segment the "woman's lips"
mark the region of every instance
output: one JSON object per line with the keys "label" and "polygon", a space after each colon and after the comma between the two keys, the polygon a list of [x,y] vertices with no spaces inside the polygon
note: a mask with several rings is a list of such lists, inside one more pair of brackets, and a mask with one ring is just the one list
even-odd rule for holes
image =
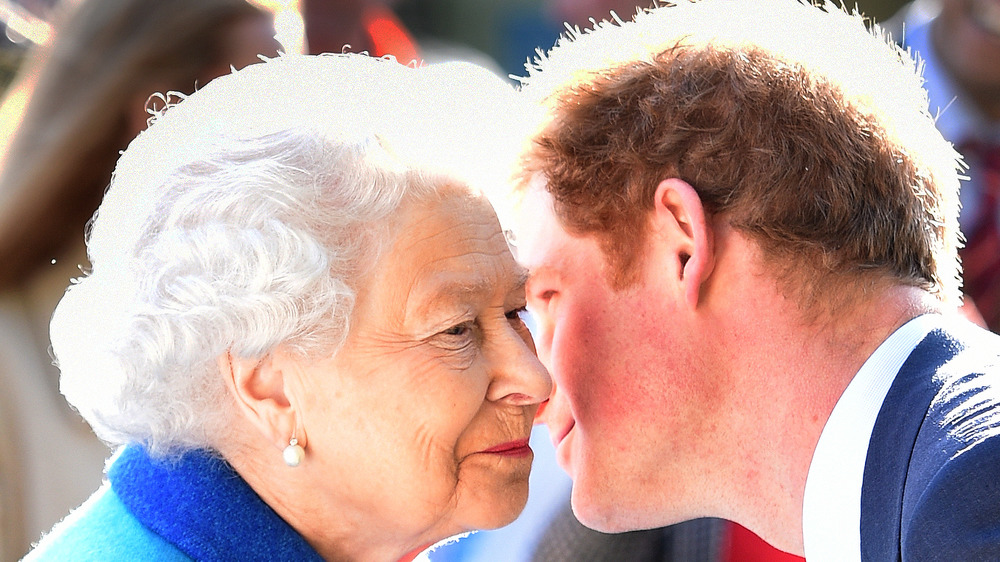
{"label": "woman's lips", "polygon": [[532,450],[529,445],[528,438],[524,438],[504,443],[494,446],[482,451],[484,453],[512,457],[522,457],[532,454]]}

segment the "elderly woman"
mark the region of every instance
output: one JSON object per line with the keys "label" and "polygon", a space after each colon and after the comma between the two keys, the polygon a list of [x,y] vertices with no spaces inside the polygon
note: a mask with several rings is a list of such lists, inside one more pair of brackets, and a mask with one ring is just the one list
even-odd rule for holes
{"label": "elderly woman", "polygon": [[53,349],[62,373],[61,390],[104,440],[119,447],[103,487],[44,538],[28,559],[217,560],[408,560],[433,543],[458,533],[508,524],[524,506],[532,452],[527,442],[536,408],[551,388],[522,321],[525,276],[511,255],[495,214],[479,190],[500,176],[507,145],[492,133],[511,93],[505,83],[470,66],[414,68],[358,55],[280,57],[219,79],[165,111],[125,150],[90,233],[88,248],[93,270],[68,290],[52,320]]}

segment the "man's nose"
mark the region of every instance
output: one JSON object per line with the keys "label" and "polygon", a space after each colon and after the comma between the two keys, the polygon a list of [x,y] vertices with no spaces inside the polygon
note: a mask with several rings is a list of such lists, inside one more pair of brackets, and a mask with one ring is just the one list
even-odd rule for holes
{"label": "man's nose", "polygon": [[548,417],[552,415],[560,406],[562,399],[558,394],[558,387],[554,380],[551,384],[551,390],[546,400],[541,403],[536,413],[534,421],[535,424],[544,424],[548,425]]}

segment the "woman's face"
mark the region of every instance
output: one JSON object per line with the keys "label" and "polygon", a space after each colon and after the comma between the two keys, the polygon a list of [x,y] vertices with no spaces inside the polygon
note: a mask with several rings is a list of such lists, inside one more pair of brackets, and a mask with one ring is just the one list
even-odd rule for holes
{"label": "woman's face", "polygon": [[437,200],[403,205],[396,239],[358,290],[352,328],[342,349],[334,358],[304,365],[300,423],[306,438],[307,461],[326,481],[316,483],[317,494],[326,494],[332,516],[353,526],[351,541],[369,539],[372,543],[401,541],[413,549],[466,530],[500,527],[512,521],[525,505],[532,454],[527,443],[537,405],[549,395],[550,379],[536,358],[529,334],[519,316],[525,304],[525,272],[513,259],[492,208],[484,199],[453,188]]}

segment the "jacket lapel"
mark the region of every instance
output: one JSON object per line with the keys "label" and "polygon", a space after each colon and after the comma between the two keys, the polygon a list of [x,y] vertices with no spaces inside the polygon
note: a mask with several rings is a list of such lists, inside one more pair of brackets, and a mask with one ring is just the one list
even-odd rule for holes
{"label": "jacket lapel", "polygon": [[901,559],[900,545],[903,493],[910,459],[918,432],[931,402],[940,386],[933,376],[942,365],[955,356],[960,348],[955,340],[942,329],[935,329],[929,333],[913,351],[900,369],[880,409],[869,444],[862,487],[860,532],[861,536],[861,557],[863,561],[888,561]]}

